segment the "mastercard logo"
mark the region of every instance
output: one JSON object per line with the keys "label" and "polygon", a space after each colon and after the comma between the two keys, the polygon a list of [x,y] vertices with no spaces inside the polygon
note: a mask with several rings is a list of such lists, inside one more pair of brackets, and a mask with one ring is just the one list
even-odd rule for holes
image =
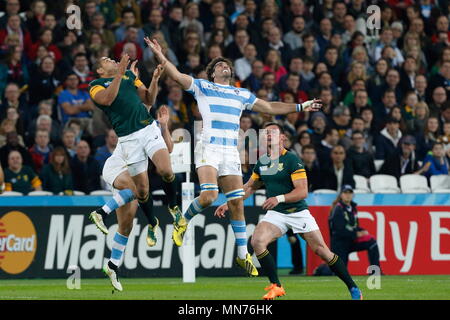
{"label": "mastercard logo", "polygon": [[17,211],[11,211],[4,215],[0,219],[0,269],[9,274],[19,274],[25,271],[31,264],[34,258],[37,248],[37,237],[35,228],[31,220],[24,213]]}

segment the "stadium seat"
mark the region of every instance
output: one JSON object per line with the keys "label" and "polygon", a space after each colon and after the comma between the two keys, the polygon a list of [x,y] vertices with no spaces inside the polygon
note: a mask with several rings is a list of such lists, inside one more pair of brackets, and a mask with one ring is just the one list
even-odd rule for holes
{"label": "stadium seat", "polygon": [[363,176],[359,175],[355,175],[353,176],[355,183],[355,188],[354,192],[357,193],[370,193],[370,189],[368,185],[368,179]]}
{"label": "stadium seat", "polygon": [[53,196],[53,193],[48,191],[33,191],[29,193],[28,192],[28,196]]}
{"label": "stadium seat", "polygon": [[165,196],[165,194],[164,190],[160,189],[159,189],[152,192],[153,200],[153,204],[156,206],[162,206],[163,204],[163,200]]}
{"label": "stadium seat", "polygon": [[381,168],[384,162],[384,160],[374,160],[374,163],[376,172],[378,172]]}
{"label": "stadium seat", "polygon": [[255,192],[254,198],[255,206],[262,206],[266,199],[266,191],[265,189],[261,189],[256,191]]}
{"label": "stadium seat", "polygon": [[94,190],[96,191],[92,191],[89,195],[96,196],[111,196],[114,194],[110,191],[104,190]]}
{"label": "stadium seat", "polygon": [[403,194],[404,193],[428,193],[432,190],[428,187],[427,178],[421,175],[413,174],[407,174],[400,177],[400,186]]}
{"label": "stadium seat", "polygon": [[431,189],[433,193],[450,193],[450,175],[446,175],[442,174],[443,175],[435,175],[431,176],[430,181]]}
{"label": "stadium seat", "polygon": [[312,192],[315,194],[336,194],[337,192],[337,190],[327,189],[318,189]]}
{"label": "stadium seat", "polygon": [[75,190],[73,191],[73,195],[78,196],[82,196],[86,195],[84,192]]}
{"label": "stadium seat", "polygon": [[396,177],[390,175],[378,174],[370,177],[370,188],[373,193],[400,193],[401,191],[398,185]]}
{"label": "stadium seat", "polygon": [[23,196],[23,193],[14,191],[6,191],[1,194],[0,195],[1,196]]}

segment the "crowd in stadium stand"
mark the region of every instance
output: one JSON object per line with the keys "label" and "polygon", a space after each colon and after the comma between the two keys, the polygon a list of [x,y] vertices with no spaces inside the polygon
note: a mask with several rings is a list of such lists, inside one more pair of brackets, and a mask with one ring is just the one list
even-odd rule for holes
{"label": "crowd in stadium stand", "polygon": [[[395,176],[412,173],[426,175],[449,174],[450,144],[450,56],[449,1],[435,0],[376,1],[348,0],[344,1],[322,0],[107,0],[54,1],[6,0],[1,2],[0,33],[0,160],[6,189],[26,194],[33,190],[45,190],[57,194],[72,194],[73,190],[89,193],[105,187],[100,178],[103,164],[117,144],[117,138],[106,117],[92,102],[88,90],[89,82],[95,79],[94,63],[104,55],[118,60],[124,52],[138,62],[141,80],[148,86],[157,61],[144,43],[144,36],[157,39],[167,57],[180,71],[198,78],[206,78],[205,67],[212,59],[222,55],[233,61],[235,70],[235,86],[249,88],[259,99],[298,103],[314,98],[323,100],[322,111],[313,113],[293,113],[286,116],[276,116],[247,112],[241,117],[241,130],[258,129],[267,121],[276,121],[283,125],[289,138],[288,147],[302,158],[307,168],[310,191],[322,188],[338,190],[344,184],[355,186],[353,175],[371,176],[379,172]],[[160,82],[160,92],[152,112],[164,103],[170,108],[170,129],[184,128],[193,133],[194,122],[201,119],[195,100],[171,79],[164,76]],[[66,8],[73,4],[80,6],[82,29],[69,30],[66,24],[76,22],[76,11],[66,13]],[[381,19],[368,18],[367,6],[377,4]],[[244,182],[250,176],[252,165],[243,164]],[[375,160],[385,160],[380,167],[375,166]]]}

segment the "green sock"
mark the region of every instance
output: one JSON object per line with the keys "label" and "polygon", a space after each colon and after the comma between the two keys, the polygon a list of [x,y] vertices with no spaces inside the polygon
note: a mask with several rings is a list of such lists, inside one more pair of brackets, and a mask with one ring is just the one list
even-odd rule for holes
{"label": "green sock", "polygon": [[263,270],[268,277],[271,283],[275,283],[279,286],[281,286],[277,273],[277,268],[274,260],[272,255],[271,255],[267,249],[264,252],[259,255],[256,256],[259,261]]}
{"label": "green sock", "polygon": [[166,180],[163,176],[162,179],[162,187],[167,197],[169,207],[172,208],[176,206],[177,204],[177,180],[175,174],[170,178]]}
{"label": "green sock", "polygon": [[329,262],[328,263],[328,264],[330,268],[347,286],[349,290],[353,287],[357,287],[357,286],[352,279],[349,273],[347,268],[342,260],[336,255],[334,255],[333,259]]}
{"label": "green sock", "polygon": [[138,201],[139,205],[144,213],[150,225],[155,226],[157,222],[153,212],[153,200],[151,196],[151,193],[149,192],[148,196],[145,200],[141,201],[139,198]]}

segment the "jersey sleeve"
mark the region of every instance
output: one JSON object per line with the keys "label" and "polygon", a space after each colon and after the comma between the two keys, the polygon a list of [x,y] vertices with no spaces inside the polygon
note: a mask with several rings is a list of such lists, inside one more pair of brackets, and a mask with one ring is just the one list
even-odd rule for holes
{"label": "jersey sleeve", "polygon": [[95,82],[91,83],[88,89],[89,90],[89,94],[90,98],[94,100],[95,95],[99,92],[106,89],[103,85],[98,82]]}
{"label": "jersey sleeve", "polygon": [[293,181],[307,178],[306,173],[306,171],[303,163],[298,157],[294,156],[293,156],[291,160],[290,170],[291,180]]}
{"label": "jersey sleeve", "polygon": [[259,167],[259,162],[257,162],[254,167],[251,177],[251,179],[253,179],[255,181],[261,180],[260,173],[260,169],[259,171],[260,165]]}
{"label": "jersey sleeve", "polygon": [[197,79],[193,79],[195,78],[191,77],[192,81],[191,85],[186,91],[191,94],[195,97],[198,96],[199,93],[201,89],[201,82],[205,80]]}
{"label": "jersey sleeve", "polygon": [[257,99],[255,95],[249,91],[248,91],[250,95],[246,102],[244,104],[244,110],[252,110],[254,103],[255,105],[256,99]]}

